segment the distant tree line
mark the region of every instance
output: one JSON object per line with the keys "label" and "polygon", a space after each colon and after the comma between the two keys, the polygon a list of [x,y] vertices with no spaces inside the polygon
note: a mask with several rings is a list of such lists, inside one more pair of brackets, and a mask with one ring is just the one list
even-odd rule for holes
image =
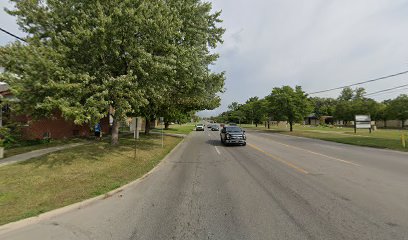
{"label": "distant tree line", "polygon": [[293,123],[302,123],[306,117],[312,114],[318,119],[324,116],[331,116],[345,124],[353,120],[356,114],[371,115],[371,119],[375,121],[384,121],[386,127],[386,120],[401,120],[403,129],[405,121],[408,119],[408,95],[403,94],[394,99],[386,100],[382,102],[378,102],[373,99],[365,97],[366,92],[364,88],[358,88],[354,90],[350,88],[344,88],[338,98],[330,98],[310,97],[298,86],[294,88],[287,86],[280,88],[274,88],[270,94],[264,98],[252,97],[243,104],[234,102],[229,105],[227,110],[213,119],[219,122],[229,122],[253,124],[257,125],[263,123],[269,124],[269,121],[288,121],[291,131]]}

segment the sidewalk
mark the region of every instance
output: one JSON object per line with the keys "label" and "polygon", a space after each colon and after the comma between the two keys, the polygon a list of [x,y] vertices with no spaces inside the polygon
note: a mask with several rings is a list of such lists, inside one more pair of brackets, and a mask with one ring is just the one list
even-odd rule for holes
{"label": "sidewalk", "polygon": [[[188,134],[175,134],[169,133],[165,133],[162,135],[167,136],[169,136],[183,138],[187,137]],[[151,131],[150,134],[159,135],[161,135],[162,134],[161,132]]]}
{"label": "sidewalk", "polygon": [[59,146],[53,147],[37,150],[9,157],[8,158],[0,159],[0,167],[20,162],[45,155],[51,153],[62,150],[72,148],[86,144],[84,143],[72,143],[74,144],[70,144]]}

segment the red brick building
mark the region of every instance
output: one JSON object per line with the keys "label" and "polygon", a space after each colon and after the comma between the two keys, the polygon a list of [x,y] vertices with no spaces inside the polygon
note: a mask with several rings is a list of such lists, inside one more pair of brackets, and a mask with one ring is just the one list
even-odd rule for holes
{"label": "red brick building", "polygon": [[[54,114],[54,116],[50,118],[34,119],[29,116],[14,116],[9,105],[6,105],[2,107],[0,114],[0,127],[12,122],[17,122],[21,127],[21,131],[23,139],[41,139],[45,138],[60,139],[76,137],[87,137],[93,135],[93,127],[88,124],[78,125],[72,121],[66,120],[58,113]],[[8,84],[0,81],[0,97],[14,100],[9,88]],[[102,131],[105,134],[109,133],[110,127],[108,118],[101,119]]]}
{"label": "red brick building", "polygon": [[73,121],[69,121],[62,118],[60,114],[56,114],[51,118],[46,118],[35,120],[29,117],[25,116],[21,116],[13,119],[21,123],[22,127],[22,135],[24,139],[40,139],[47,138],[56,139],[60,139],[76,137],[87,137],[92,135],[92,127],[86,124],[82,125],[76,125]]}

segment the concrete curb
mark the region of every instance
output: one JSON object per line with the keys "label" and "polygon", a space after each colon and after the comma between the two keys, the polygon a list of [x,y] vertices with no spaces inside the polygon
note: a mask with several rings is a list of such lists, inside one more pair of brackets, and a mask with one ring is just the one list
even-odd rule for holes
{"label": "concrete curb", "polygon": [[37,216],[24,219],[14,222],[10,223],[0,226],[0,234],[4,234],[24,227],[38,223],[42,221],[49,220],[55,217],[69,212],[74,210],[78,210],[97,203],[98,202],[113,196],[119,193],[132,186],[136,185],[144,179],[153,173],[171,157],[175,151],[176,151],[185,143],[184,136],[183,140],[179,143],[150,171],[139,178],[119,188],[102,195],[76,203],[57,209],[41,214]]}

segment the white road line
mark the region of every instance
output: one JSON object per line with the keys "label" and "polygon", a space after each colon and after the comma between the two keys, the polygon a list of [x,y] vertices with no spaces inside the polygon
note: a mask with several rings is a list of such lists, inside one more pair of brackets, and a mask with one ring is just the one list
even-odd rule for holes
{"label": "white road line", "polygon": [[222,155],[221,154],[219,150],[216,146],[214,146],[216,151],[217,151],[218,155]]}

